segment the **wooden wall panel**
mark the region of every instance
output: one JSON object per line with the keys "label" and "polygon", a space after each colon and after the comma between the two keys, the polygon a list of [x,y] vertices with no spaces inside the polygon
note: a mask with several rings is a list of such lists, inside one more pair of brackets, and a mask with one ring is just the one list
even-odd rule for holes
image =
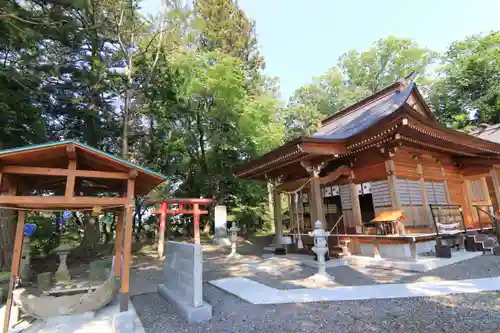
{"label": "wooden wall panel", "polygon": [[352,210],[348,209],[350,210],[343,210],[344,222],[346,227],[353,227],[355,226],[354,217]]}
{"label": "wooden wall panel", "polygon": [[381,163],[373,164],[368,167],[366,166],[358,168],[354,168],[352,169],[354,173],[355,178],[355,182],[358,184],[362,182],[374,181],[381,180],[387,180],[387,173],[385,167],[385,163],[383,162]]}

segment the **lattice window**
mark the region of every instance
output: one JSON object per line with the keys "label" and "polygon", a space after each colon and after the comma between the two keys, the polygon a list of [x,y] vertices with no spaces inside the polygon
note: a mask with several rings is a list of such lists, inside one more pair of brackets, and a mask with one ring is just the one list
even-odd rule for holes
{"label": "lattice window", "polygon": [[396,181],[396,188],[397,194],[402,205],[422,205],[423,203],[422,195],[420,190],[420,186],[418,181],[398,178]]}
{"label": "lattice window", "polygon": [[351,190],[350,185],[341,185],[339,186],[340,198],[341,196],[342,209],[352,209],[352,203]]}
{"label": "lattice window", "polygon": [[481,179],[476,179],[478,180],[473,180],[469,183],[471,183],[472,201],[484,201],[484,199],[482,181]]}
{"label": "lattice window", "polygon": [[443,182],[439,182],[425,181],[424,183],[424,187],[426,192],[429,204],[448,204],[446,197],[445,189],[444,184]]}
{"label": "lattice window", "polygon": [[388,183],[385,179],[384,181],[376,181],[371,183],[371,191],[374,207],[380,207],[391,206],[392,202]]}

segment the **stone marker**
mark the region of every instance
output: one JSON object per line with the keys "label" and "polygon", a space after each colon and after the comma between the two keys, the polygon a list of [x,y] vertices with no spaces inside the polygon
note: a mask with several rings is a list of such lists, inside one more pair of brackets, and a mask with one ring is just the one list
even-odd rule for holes
{"label": "stone marker", "polygon": [[105,280],[109,277],[110,271],[112,264],[112,260],[95,260],[90,263],[89,268],[89,278],[92,280],[98,280],[100,281]]}
{"label": "stone marker", "polygon": [[170,303],[174,306],[179,314],[190,323],[198,323],[212,318],[212,306],[204,302],[202,288],[203,284],[202,275],[202,249],[200,244],[191,244],[168,241],[165,246],[164,274],[165,278],[165,283],[158,286],[159,293]]}
{"label": "stone marker", "polygon": [[232,245],[228,237],[227,230],[227,211],[226,206],[219,205],[215,207],[215,218],[214,222],[215,226],[215,235],[214,242],[221,245]]}
{"label": "stone marker", "polygon": [[52,272],[45,272],[37,275],[37,284],[38,290],[43,291],[50,289],[52,285]]}

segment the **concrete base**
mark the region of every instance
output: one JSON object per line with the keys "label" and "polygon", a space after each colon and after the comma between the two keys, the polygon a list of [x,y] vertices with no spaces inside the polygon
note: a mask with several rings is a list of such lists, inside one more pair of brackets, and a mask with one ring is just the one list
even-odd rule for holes
{"label": "concrete base", "polygon": [[135,320],[137,316],[135,312],[130,310],[125,312],[120,312],[114,315],[112,321],[112,333],[135,333]]}
{"label": "concrete base", "polygon": [[198,323],[208,320],[212,318],[212,306],[205,302],[199,307],[194,307],[181,300],[171,291],[163,284],[159,284],[158,287],[158,291],[163,298],[170,303],[174,307],[178,314],[186,320],[189,324]]}
{"label": "concrete base", "polygon": [[232,243],[231,242],[228,237],[216,237],[212,239],[212,242],[215,244],[225,246],[231,246]]}
{"label": "concrete base", "polygon": [[[19,320],[20,314],[19,308],[15,305],[13,303],[10,314],[9,326],[8,328],[10,329],[17,324]],[[2,328],[3,328],[5,315],[6,307],[4,303],[0,308],[0,323]]]}
{"label": "concrete base", "polygon": [[420,272],[426,272],[431,270],[474,258],[482,255],[482,252],[460,252],[453,252],[453,253],[451,258],[443,258],[419,256],[416,261],[409,261],[394,259],[378,258],[354,255],[345,257],[342,259],[350,265],[371,266],[378,267],[399,269]]}

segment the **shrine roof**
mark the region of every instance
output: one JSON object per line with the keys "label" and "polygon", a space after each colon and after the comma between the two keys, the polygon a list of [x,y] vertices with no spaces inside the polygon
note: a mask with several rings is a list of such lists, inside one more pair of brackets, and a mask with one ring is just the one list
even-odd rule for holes
{"label": "shrine roof", "polygon": [[372,103],[368,103],[358,109],[355,109],[338,117],[333,118],[325,125],[311,136],[315,138],[334,139],[346,139],[352,136],[360,133],[372,126],[382,119],[397,111],[404,104],[415,87],[413,82],[407,88],[401,91],[395,90]]}
{"label": "shrine roof", "polygon": [[17,148],[2,150],[0,152],[0,164],[4,165],[29,166],[48,168],[57,168],[66,167],[68,163],[67,146],[74,145],[78,167],[85,170],[128,172],[135,170],[138,174],[138,181],[136,185],[136,194],[147,194],[151,189],[165,181],[166,177],[154,171],[123,159],[111,154],[73,140],[66,140],[57,142],[50,142],[42,144],[25,146]]}

